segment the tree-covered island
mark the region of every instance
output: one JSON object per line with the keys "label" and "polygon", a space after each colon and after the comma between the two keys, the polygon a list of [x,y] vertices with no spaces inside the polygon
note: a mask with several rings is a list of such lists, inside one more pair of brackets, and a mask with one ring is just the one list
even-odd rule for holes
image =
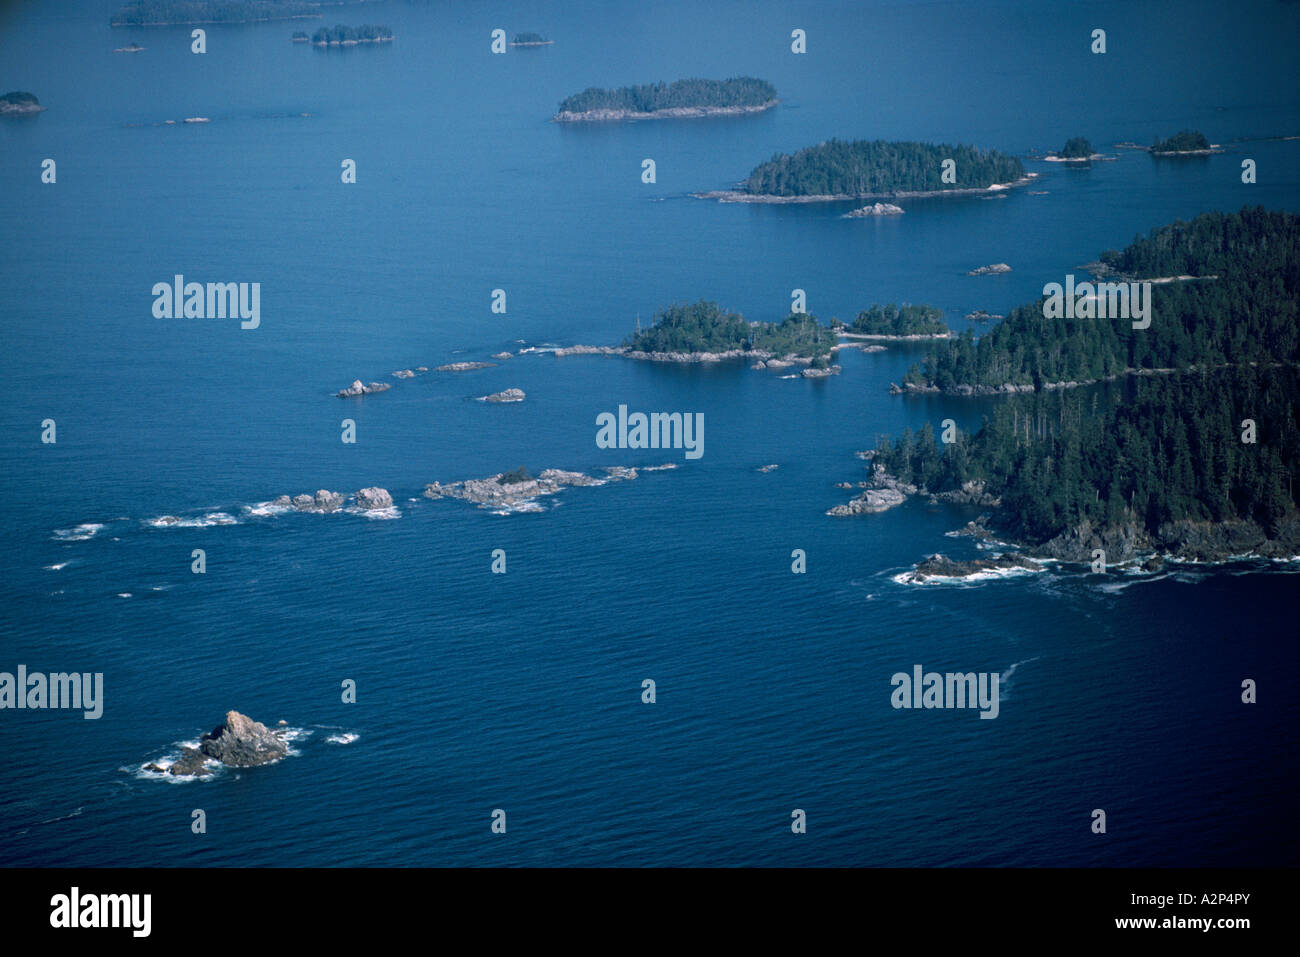
{"label": "tree-covered island", "polygon": [[1155,139],[1150,149],[1153,154],[1161,155],[1192,154],[1206,153],[1212,151],[1212,145],[1204,134],[1198,131],[1190,130],[1185,130],[1165,139]]}
{"label": "tree-covered island", "polygon": [[311,38],[311,44],[318,46],[348,46],[364,43],[390,42],[393,38],[392,32],[387,26],[364,24],[356,28],[339,24],[332,28],[321,28],[315,31]]}
{"label": "tree-covered island", "polygon": [[791,314],[779,323],[746,321],[740,314],[725,310],[712,301],[702,300],[692,304],[676,304],[659,310],[651,327],[633,332],[616,351],[629,357],[671,361],[710,361],[746,358],[776,368],[801,363],[815,370],[826,369],[838,343],[834,331],[811,315]]}
{"label": "tree-covered island", "polygon": [[321,4],[307,0],[134,0],[123,5],[110,19],[110,26],[140,26],[215,23],[242,23],[310,17],[319,15]]}
{"label": "tree-covered island", "polygon": [[776,89],[766,81],[750,77],[739,77],[721,81],[695,78],[676,81],[670,84],[658,83],[610,89],[591,88],[562,100],[553,119],[558,122],[570,122],[726,115],[759,112],[777,105]]}
{"label": "tree-covered island", "polygon": [[904,304],[900,306],[891,303],[886,305],[875,304],[859,313],[852,323],[845,327],[845,332],[861,337],[888,339],[945,338],[951,334],[943,319],[943,311],[933,306]]}
{"label": "tree-covered island", "polygon": [[0,95],[0,115],[20,115],[37,113],[44,110],[35,95],[28,92],[14,91]]}
{"label": "tree-covered island", "polygon": [[1026,183],[1035,174],[1027,174],[1019,159],[994,151],[980,151],[973,146],[881,141],[846,141],[835,139],[788,154],[778,154],[754,168],[739,189],[699,194],[703,197],[736,202],[795,202],[829,200],[850,200],[972,193]]}

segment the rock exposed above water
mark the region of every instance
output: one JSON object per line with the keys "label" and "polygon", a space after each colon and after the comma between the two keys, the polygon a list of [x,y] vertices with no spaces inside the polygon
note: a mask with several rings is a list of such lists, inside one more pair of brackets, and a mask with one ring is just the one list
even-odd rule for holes
{"label": "rock exposed above water", "polygon": [[998,263],[979,267],[968,272],[967,275],[971,276],[994,275],[1008,273],[1012,271],[1010,266],[1004,263]]}
{"label": "rock exposed above water", "polygon": [[225,722],[200,738],[200,749],[204,755],[220,760],[223,764],[240,767],[256,766],[272,762],[288,755],[288,746],[282,733],[274,731],[244,715],[233,710],[226,713]]}
{"label": "rock exposed above water", "polygon": [[232,709],[227,712],[223,723],[200,737],[199,748],[183,747],[181,756],[167,769],[155,763],[147,765],[145,770],[177,776],[203,777],[214,772],[207,762],[211,759],[233,767],[253,767],[273,762],[287,756],[289,749],[283,732],[271,729]]}
{"label": "rock exposed above water", "polygon": [[526,396],[523,390],[516,388],[509,388],[500,392],[485,396],[479,398],[482,401],[497,403],[523,402]]}
{"label": "rock exposed above water", "polygon": [[832,516],[847,516],[879,513],[902,504],[909,495],[916,494],[917,490],[916,486],[898,481],[887,474],[882,466],[875,466],[870,480],[866,483],[867,489],[848,503],[832,507],[826,514]]}
{"label": "rock exposed above water", "polygon": [[446,364],[436,367],[434,371],[468,371],[492,367],[497,363],[489,362],[467,362],[469,361]]}
{"label": "rock exposed above water", "polygon": [[423,495],[429,499],[454,498],[474,503],[484,508],[506,508],[519,505],[537,498],[554,494],[569,486],[586,486],[601,485],[608,481],[637,478],[637,469],[619,467],[606,468],[607,478],[601,479],[578,472],[546,468],[536,479],[522,470],[515,473],[502,473],[483,479],[474,479],[444,485],[435,481],[426,485]]}
{"label": "rock exposed above water", "polygon": [[394,503],[390,494],[386,489],[375,487],[369,487],[359,490],[356,494],[356,502],[358,507],[364,510],[375,510],[391,508]]}
{"label": "rock exposed above water", "polygon": [[345,398],[371,394],[385,391],[391,388],[390,384],[386,383],[372,382],[368,384],[363,384],[361,380],[357,379],[348,387],[337,392],[338,397]]}
{"label": "rock exposed above water", "polygon": [[975,559],[967,561],[952,560],[940,554],[932,555],[917,565],[915,571],[908,576],[910,581],[920,583],[932,578],[964,578],[981,573],[995,571],[1006,571],[1014,569],[1023,569],[1027,571],[1040,571],[1043,566],[1019,555],[1009,553],[986,559]]}
{"label": "rock exposed above water", "polygon": [[865,206],[845,214],[843,218],[861,218],[877,216],[903,215],[905,211],[899,206],[887,203],[877,203]]}
{"label": "rock exposed above water", "polygon": [[346,497],[341,494],[322,489],[317,491],[314,496],[305,494],[300,494],[291,498],[287,495],[280,495],[269,504],[277,508],[293,508],[299,511],[324,513],[334,511],[342,507]]}

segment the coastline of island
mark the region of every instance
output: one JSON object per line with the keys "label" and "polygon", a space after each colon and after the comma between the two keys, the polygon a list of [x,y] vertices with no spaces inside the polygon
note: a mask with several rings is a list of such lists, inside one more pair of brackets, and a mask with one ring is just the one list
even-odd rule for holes
{"label": "coastline of island", "polygon": [[1030,184],[1040,175],[1035,172],[1029,172],[1013,182],[996,183],[981,187],[956,187],[949,189],[923,190],[900,190],[883,192],[852,194],[845,193],[831,194],[788,195],[774,194],[754,194],[739,190],[717,190],[690,194],[696,199],[713,199],[723,203],[789,204],[899,199],[922,199],[946,196],[974,196],[1001,192]]}

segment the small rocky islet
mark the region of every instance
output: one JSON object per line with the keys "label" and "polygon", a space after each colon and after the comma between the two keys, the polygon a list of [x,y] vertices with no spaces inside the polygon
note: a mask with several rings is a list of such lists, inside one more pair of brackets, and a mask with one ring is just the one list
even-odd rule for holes
{"label": "small rocky islet", "polygon": [[289,747],[283,728],[286,722],[280,721],[278,729],[272,729],[235,710],[226,713],[224,722],[200,736],[198,748],[183,746],[181,756],[168,767],[152,762],[143,769],[152,773],[183,777],[205,777],[215,772],[211,762],[230,767],[252,767],[273,763],[288,755]]}

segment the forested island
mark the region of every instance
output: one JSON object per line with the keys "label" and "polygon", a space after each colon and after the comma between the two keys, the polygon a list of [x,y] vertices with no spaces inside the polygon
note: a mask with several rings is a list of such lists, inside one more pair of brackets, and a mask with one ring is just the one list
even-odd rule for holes
{"label": "forested island", "polygon": [[1087,159],[1092,153],[1091,143],[1084,137],[1074,137],[1066,141],[1064,147],[1056,154],[1063,159]]}
{"label": "forested island", "polygon": [[[1300,291],[1300,227],[1296,216],[1255,207],[1234,214],[1206,213],[1188,222],[1179,221],[1138,238],[1122,252],[1105,251],[1095,268],[1111,281],[1166,280],[1152,284],[1150,327],[1136,329],[1124,319],[1045,318],[1042,299],[1019,307],[976,341],[970,331],[933,349],[923,363],[911,369],[904,380],[905,391],[940,391],[955,394],[1026,391],[1105,380],[1136,371],[1203,369],[1227,365],[1300,360],[1300,335],[1295,298]],[[1292,291],[1290,300],[1277,294],[1279,287]]]}
{"label": "forested island", "polygon": [[0,115],[20,115],[37,113],[44,110],[35,95],[28,92],[14,91],[0,95]]}
{"label": "forested island", "polygon": [[535,32],[522,32],[516,34],[511,42],[511,46],[524,47],[529,47],[550,45],[554,42]]}
{"label": "forested island", "polygon": [[[1236,214],[1210,213],[1152,231],[1120,253],[1108,254],[1114,269],[1130,275],[1218,274],[1217,281],[1167,284],[1145,331],[1109,320],[1044,320],[1040,306],[1022,307],[972,347],[968,336],[938,350],[940,374],[960,384],[1005,380],[1008,373],[1032,380],[1030,394],[1008,399],[974,435],[959,433],[951,443],[936,443],[932,427],[878,444],[872,455],[875,485],[957,501],[997,504],[986,528],[976,522],[972,534],[995,533],[1033,547],[1034,554],[1091,563],[1096,548],[1104,549],[1110,564],[1164,551],[1185,559],[1219,561],[1246,554],[1285,558],[1300,553],[1300,519],[1291,476],[1300,465],[1300,346],[1300,216],[1250,207]],[[1043,389],[1050,376],[1096,374],[1124,366],[1156,371],[1157,363],[1165,374],[1133,377],[1111,391]]]}
{"label": "forested island", "polygon": [[636,331],[626,339],[622,348],[623,353],[635,357],[669,358],[680,355],[687,362],[692,355],[706,355],[725,358],[754,358],[760,361],[797,362],[804,359],[815,369],[826,368],[832,352],[837,346],[837,338],[832,330],[813,316],[793,313],[779,323],[749,322],[738,313],[728,312],[712,301],[702,300],[693,304],[670,306],[659,311],[651,328]]}
{"label": "forested island", "polygon": [[1150,149],[1153,154],[1172,154],[1205,153],[1211,151],[1212,145],[1206,136],[1198,131],[1184,130],[1166,139],[1155,139]]}
{"label": "forested island", "polygon": [[210,23],[238,23],[288,19],[319,15],[321,3],[302,0],[135,0],[121,7],[110,19],[110,26],[135,26]]}
{"label": "forested island", "polygon": [[695,78],[676,81],[670,84],[658,83],[610,89],[591,88],[562,100],[553,119],[558,122],[569,122],[724,115],[758,112],[773,107],[777,101],[775,88],[768,82],[750,77],[739,77],[721,81]]}
{"label": "forested island", "polygon": [[393,38],[392,32],[387,26],[364,24],[356,28],[339,24],[332,28],[321,28],[315,31],[311,38],[311,43],[317,46],[343,46],[367,43],[390,42]]}
{"label": "forested island", "polygon": [[[845,141],[834,139],[792,154],[778,154],[753,169],[739,190],[713,192],[700,195],[725,201],[758,202],[849,200],[969,193],[1020,184],[1030,179],[1019,159],[994,151],[981,151],[971,146],[939,145],[915,142]],[[947,160],[955,161],[947,167],[953,170],[955,183],[944,183],[943,176]]]}
{"label": "forested island", "polygon": [[931,306],[906,304],[901,307],[891,303],[886,305],[875,304],[859,313],[852,323],[845,327],[847,332],[861,336],[884,339],[899,338],[943,338],[951,334],[943,319],[943,310]]}

